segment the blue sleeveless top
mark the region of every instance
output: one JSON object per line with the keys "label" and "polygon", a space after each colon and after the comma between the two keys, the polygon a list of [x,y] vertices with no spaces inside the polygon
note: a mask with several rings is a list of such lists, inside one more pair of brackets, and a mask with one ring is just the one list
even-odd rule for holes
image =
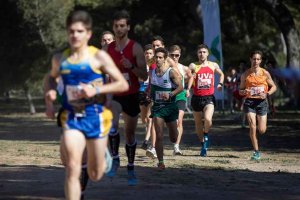
{"label": "blue sleeveless top", "polygon": [[[81,89],[80,83],[88,84],[92,87],[105,84],[106,79],[104,74],[98,69],[94,68],[90,63],[88,58],[75,63],[76,62],[71,62],[68,58],[70,54],[70,49],[66,49],[63,54],[59,70],[63,81],[62,106],[69,111],[81,116],[91,115],[103,112],[103,104],[105,103],[105,99],[106,95],[97,95],[94,97],[86,99],[78,97],[78,94],[82,88]],[[93,57],[97,53],[98,49],[90,45],[88,48],[90,56]]]}

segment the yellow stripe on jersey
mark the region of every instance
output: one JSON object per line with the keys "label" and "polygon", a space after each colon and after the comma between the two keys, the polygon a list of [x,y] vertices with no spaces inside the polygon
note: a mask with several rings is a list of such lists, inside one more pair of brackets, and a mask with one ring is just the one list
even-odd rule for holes
{"label": "yellow stripe on jersey", "polygon": [[[99,50],[99,49],[93,46],[89,46],[89,51],[90,55],[95,56],[95,55]],[[91,64],[91,69],[92,69],[94,73],[98,74],[102,74],[102,71],[98,68],[95,66]]]}
{"label": "yellow stripe on jersey", "polygon": [[102,137],[106,136],[109,132],[112,125],[112,121],[113,117],[112,112],[108,109],[104,107],[103,108],[103,112],[99,114],[100,128],[101,132],[100,137]]}
{"label": "yellow stripe on jersey", "polygon": [[60,113],[60,118],[57,120],[60,120],[60,122],[63,128],[66,128],[64,129],[69,128],[67,126],[67,122],[66,124],[68,114],[67,110],[63,110],[61,114]]}

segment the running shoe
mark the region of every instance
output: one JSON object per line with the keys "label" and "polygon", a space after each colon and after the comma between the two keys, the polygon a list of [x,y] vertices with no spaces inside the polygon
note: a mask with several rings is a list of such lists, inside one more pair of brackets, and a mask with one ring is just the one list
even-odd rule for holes
{"label": "running shoe", "polygon": [[110,152],[108,148],[106,148],[105,155],[106,166],[105,173],[106,173],[110,172],[112,168],[113,160],[111,156]]}
{"label": "running shoe", "polygon": [[207,155],[207,149],[203,147],[202,147],[200,151],[200,156],[202,157],[206,157]]}
{"label": "running shoe", "polygon": [[209,144],[209,139],[207,134],[205,135],[204,136],[204,142],[202,143],[202,147],[200,151],[200,156],[202,157],[206,157],[207,155],[207,151]]}
{"label": "running shoe", "polygon": [[173,156],[178,155],[183,155],[183,154],[180,149],[179,146],[180,145],[174,145]]}
{"label": "running shoe", "polygon": [[204,135],[204,142],[203,146],[206,150],[209,146],[209,139],[208,135]]}
{"label": "running shoe", "polygon": [[120,166],[120,158],[114,158],[112,162],[111,170],[106,174],[107,176],[111,178],[114,177],[117,171]]}
{"label": "running shoe", "polygon": [[158,169],[163,170],[165,170],[165,166],[164,163],[159,163],[157,164],[158,168]]}
{"label": "running shoe", "polygon": [[254,151],[251,157],[251,160],[259,160],[261,157],[260,152],[256,151]]}
{"label": "running shoe", "polygon": [[134,169],[127,169],[128,175],[128,184],[129,186],[133,186],[137,185],[137,180],[135,174]]}
{"label": "running shoe", "polygon": [[146,156],[152,158],[153,159],[157,158],[157,156],[155,148],[151,147],[153,148],[147,149],[146,154]]}

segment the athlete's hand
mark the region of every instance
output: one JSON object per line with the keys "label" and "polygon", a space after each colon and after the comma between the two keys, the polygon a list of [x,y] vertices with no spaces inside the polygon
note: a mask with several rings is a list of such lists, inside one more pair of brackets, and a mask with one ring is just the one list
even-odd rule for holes
{"label": "athlete's hand", "polygon": [[262,99],[266,99],[268,95],[266,94],[268,93],[261,92],[263,93],[259,93],[260,98]]}
{"label": "athlete's hand", "polygon": [[186,94],[187,99],[190,95],[190,92],[187,88],[186,93]]}
{"label": "athlete's hand", "polygon": [[169,100],[171,98],[169,94],[169,93],[166,92],[162,94],[162,99],[165,101]]}
{"label": "athlete's hand", "polygon": [[81,90],[80,97],[83,98],[90,98],[95,96],[96,94],[96,88],[95,88],[91,85],[90,84],[80,83],[80,87],[82,88]]}
{"label": "athlete's hand", "polygon": [[218,91],[222,91],[222,86],[219,84],[218,83],[217,89]]}
{"label": "athlete's hand", "polygon": [[243,89],[245,90],[241,90],[239,91],[240,95],[245,96],[250,93],[250,90],[248,89]]}
{"label": "athlete's hand", "polygon": [[52,102],[56,100],[56,96],[57,94],[55,90],[49,90],[45,95],[46,102],[47,101],[51,101]]}

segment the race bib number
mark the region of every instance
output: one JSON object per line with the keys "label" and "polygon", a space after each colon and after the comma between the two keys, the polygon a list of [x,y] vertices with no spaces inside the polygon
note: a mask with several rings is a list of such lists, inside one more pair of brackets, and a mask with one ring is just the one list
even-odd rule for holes
{"label": "race bib number", "polygon": [[211,86],[211,79],[198,79],[198,83],[197,86],[198,84],[198,89],[209,89]]}
{"label": "race bib number", "polygon": [[128,83],[130,85],[131,85],[129,73],[123,73],[122,72],[123,76]]}
{"label": "race bib number", "polygon": [[167,97],[169,93],[169,91],[156,91],[155,94],[155,102],[159,103],[160,102],[165,102],[170,101],[170,99],[166,100],[165,99],[166,95]]}
{"label": "race bib number", "polygon": [[262,86],[258,86],[260,87],[250,87],[250,95],[253,96],[258,96],[262,93],[264,93],[264,87]]}
{"label": "race bib number", "polygon": [[69,102],[73,101],[78,100],[81,98],[80,96],[82,88],[81,86],[77,85],[67,85],[66,87],[66,91],[67,97]]}

